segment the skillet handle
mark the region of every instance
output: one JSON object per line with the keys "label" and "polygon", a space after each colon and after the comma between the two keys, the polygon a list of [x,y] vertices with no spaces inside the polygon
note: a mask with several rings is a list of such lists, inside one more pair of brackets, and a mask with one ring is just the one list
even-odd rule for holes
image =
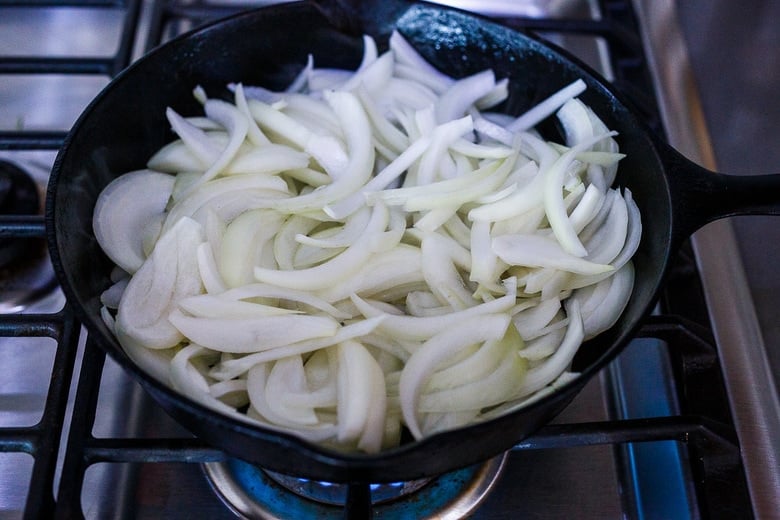
{"label": "skillet handle", "polygon": [[679,244],[699,228],[714,220],[737,215],[780,215],[780,174],[748,175],[732,175],[715,172],[702,167],[689,160],[670,147],[665,145],[664,159],[667,169],[673,205],[673,240]]}

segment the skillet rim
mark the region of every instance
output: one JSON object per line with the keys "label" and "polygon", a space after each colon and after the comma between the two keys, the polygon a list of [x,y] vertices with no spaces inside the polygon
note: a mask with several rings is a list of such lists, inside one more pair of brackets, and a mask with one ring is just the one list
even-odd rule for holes
{"label": "skillet rim", "polygon": [[[216,20],[174,38],[156,48],[119,73],[87,106],[68,133],[55,161],[46,196],[45,222],[47,239],[54,268],[67,299],[67,306],[73,309],[80,322],[87,328],[94,343],[107,353],[139,382],[172,415],[191,430],[189,421],[181,418],[180,413],[190,414],[214,427],[228,430],[255,440],[294,449],[300,454],[337,471],[363,472],[374,475],[389,463],[395,463],[416,452],[423,452],[452,437],[469,437],[517,423],[517,417],[534,410],[549,416],[530,430],[535,431],[567,405],[590,379],[621,352],[643,323],[639,318],[613,342],[572,381],[558,387],[555,391],[522,409],[491,420],[432,435],[422,440],[411,442],[373,454],[342,452],[301,439],[292,434],[274,431],[259,425],[255,426],[223,415],[199,404],[148,374],[131,360],[112,337],[106,337],[101,320],[83,306],[76,290],[72,286],[60,250],[62,240],[56,220],[59,188],[64,165],[82,127],[99,108],[104,99],[139,68],[171,51],[176,45],[184,45],[206,35],[208,31],[223,29],[231,24],[261,16],[270,9],[280,10],[296,8],[306,3],[294,2],[249,10]],[[564,63],[582,71],[589,86],[596,85],[627,114],[654,145],[654,153],[659,156],[658,139],[637,115],[632,105],[602,76],[573,55],[541,37],[513,28],[508,28],[480,15],[423,2],[409,3],[409,10],[420,6],[441,13],[458,12],[508,31],[540,47]],[[658,288],[666,273],[671,245],[667,239],[667,254],[655,285],[654,296],[645,303],[642,315],[646,317],[655,300]],[[514,436],[514,443],[528,436],[528,432]],[[177,410],[170,410],[172,404]]]}

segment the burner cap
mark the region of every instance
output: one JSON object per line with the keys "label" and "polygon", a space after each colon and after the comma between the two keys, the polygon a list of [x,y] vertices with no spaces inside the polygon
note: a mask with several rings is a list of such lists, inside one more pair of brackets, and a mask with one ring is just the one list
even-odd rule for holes
{"label": "burner cap", "polygon": [[[345,485],[319,482],[282,475],[264,470],[245,462],[232,458],[225,461],[203,464],[208,481],[219,497],[232,511],[246,518],[261,518],[269,520],[281,520],[297,518],[343,519],[347,489]],[[411,482],[371,485],[372,506],[375,516],[390,520],[413,518],[459,519],[469,515],[476,510],[501,475],[507,453],[479,464],[429,479]]]}
{"label": "burner cap", "polygon": [[[18,312],[52,292],[56,285],[56,280],[44,239],[36,237],[3,238],[0,242],[0,313]],[[39,186],[27,172],[8,161],[0,160],[0,217],[10,215],[14,216],[37,215],[41,212]]]}
{"label": "burner cap", "polygon": [[12,163],[4,160],[0,160],[0,213],[5,214],[34,214],[38,212],[39,206],[39,199],[38,190],[35,182],[28,173]]}
{"label": "burner cap", "polygon": [[[40,203],[37,185],[28,173],[11,163],[0,159],[0,215],[33,215],[39,212]],[[31,244],[29,240],[16,239],[4,240],[0,244],[0,268],[7,266],[15,260],[29,254]]]}

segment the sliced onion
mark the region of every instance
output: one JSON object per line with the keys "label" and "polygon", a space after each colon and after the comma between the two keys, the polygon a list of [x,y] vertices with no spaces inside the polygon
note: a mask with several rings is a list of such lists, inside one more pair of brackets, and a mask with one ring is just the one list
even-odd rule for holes
{"label": "sliced onion", "polygon": [[579,274],[598,274],[613,271],[613,266],[595,263],[579,258],[564,251],[558,242],[551,238],[539,235],[529,234],[500,235],[493,239],[493,249],[497,256],[509,265],[523,265],[537,267],[549,267]]}
{"label": "sliced onion", "polygon": [[287,271],[258,267],[254,267],[254,277],[259,281],[294,289],[307,289],[314,290],[326,288],[345,278],[368,260],[373,252],[367,246],[373,235],[385,229],[389,220],[389,212],[382,204],[374,206],[371,218],[367,224],[363,235],[349,247],[337,256],[327,262],[312,268]]}
{"label": "sliced onion", "polygon": [[583,92],[586,88],[584,81],[580,79],[573,82],[535,106],[508,125],[507,129],[514,132],[521,131],[525,131],[533,127],[554,112],[567,101]]}
{"label": "sliced onion", "polygon": [[508,293],[500,298],[461,310],[440,315],[426,317],[388,314],[375,307],[370,303],[353,294],[353,301],[361,312],[367,317],[374,317],[383,316],[383,320],[379,325],[379,329],[391,337],[418,340],[426,339],[438,334],[464,320],[479,316],[506,312],[514,306],[516,299],[516,287],[513,280],[508,280],[506,284]]}
{"label": "sliced onion", "polygon": [[135,273],[142,265],[146,259],[143,240],[149,226],[155,223],[155,219],[162,216],[173,189],[174,176],[149,170],[140,170],[117,177],[102,191],[97,200],[93,214],[93,229],[99,244],[112,261],[130,274]]}
{"label": "sliced onion", "polygon": [[201,226],[190,219],[183,218],[161,237],[152,254],[130,280],[122,296],[117,313],[116,326],[125,335],[147,348],[160,349],[173,347],[184,338],[167,317],[175,309],[177,301],[183,298],[200,293],[202,289],[197,262],[197,249],[203,240]]}
{"label": "sliced onion", "polygon": [[[362,62],[356,71],[315,67],[311,55],[292,83],[281,91],[233,83],[233,103],[210,98],[201,86],[192,91],[205,113],[185,118],[169,109],[166,115],[178,139],[158,151],[148,162],[147,183],[129,176],[106,189],[104,207],[95,213],[96,236],[119,266],[112,282],[130,277],[104,293],[101,317],[139,367],[193,399],[230,417],[340,449],[374,453],[399,443],[403,426],[416,438],[494,417],[527,405],[577,376],[568,370],[582,341],[614,325],[630,299],[634,275],[631,260],[641,241],[641,218],[629,191],[611,187],[621,157],[614,135],[589,107],[576,98],[585,85],[576,80],[518,118],[485,110],[507,99],[511,83],[485,70],[457,80],[441,73],[423,59],[398,32],[391,34],[389,50],[380,55],[375,40],[365,36]],[[548,142],[532,125],[556,112],[565,135],[565,143]],[[130,209],[119,203],[141,200]]]}
{"label": "sliced onion", "polygon": [[584,331],[579,308],[579,302],[573,301],[567,304],[568,327],[560,345],[553,355],[540,364],[528,370],[525,378],[522,382],[518,391],[516,397],[524,397],[543,388],[549,384],[567,369],[584,337]]}
{"label": "sliced onion", "polygon": [[310,339],[333,336],[338,331],[338,323],[329,317],[298,315],[259,316],[248,318],[212,318],[187,316],[175,309],[167,319],[181,334],[194,342],[214,350],[237,353],[258,352]]}
{"label": "sliced onion", "polygon": [[504,335],[509,322],[508,315],[489,315],[462,321],[457,325],[432,337],[418,350],[414,352],[407,362],[401,374],[400,385],[401,408],[404,420],[412,435],[417,439],[423,437],[419,424],[417,403],[423,387],[434,372],[437,366],[448,357],[471,344],[500,339]]}

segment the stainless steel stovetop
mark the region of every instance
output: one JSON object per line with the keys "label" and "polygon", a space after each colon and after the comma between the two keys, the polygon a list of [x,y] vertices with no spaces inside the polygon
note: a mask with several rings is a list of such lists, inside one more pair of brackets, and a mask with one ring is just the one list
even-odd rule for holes
{"label": "stainless steel stovetop", "polygon": [[[622,518],[770,517],[780,510],[780,327],[774,313],[780,296],[780,278],[773,266],[780,230],[771,218],[748,217],[711,224],[696,234],[672,272],[673,281],[658,310],[681,318],[649,323],[645,330],[654,337],[637,340],[550,425],[508,453],[503,472],[472,514],[472,518]],[[193,438],[153,404],[143,391],[81,335],[48,270],[45,253],[36,243],[44,233],[41,217],[0,217],[0,241],[20,237],[32,243],[26,261],[0,268],[0,518],[105,518],[236,517],[212,489],[200,463],[225,459],[223,455]],[[780,115],[773,88],[780,75],[779,37],[774,28],[780,5],[769,1],[736,6],[731,2],[618,1],[460,0],[445,3],[481,12],[536,31],[577,54],[618,85],[647,112],[648,119],[682,152],[704,165],[739,174],[780,171]],[[26,170],[43,190],[59,143],[83,107],[124,65],[159,42],[204,20],[263,2],[114,0],[0,0],[0,158]],[[325,508],[322,513],[343,518],[340,508]]]}

